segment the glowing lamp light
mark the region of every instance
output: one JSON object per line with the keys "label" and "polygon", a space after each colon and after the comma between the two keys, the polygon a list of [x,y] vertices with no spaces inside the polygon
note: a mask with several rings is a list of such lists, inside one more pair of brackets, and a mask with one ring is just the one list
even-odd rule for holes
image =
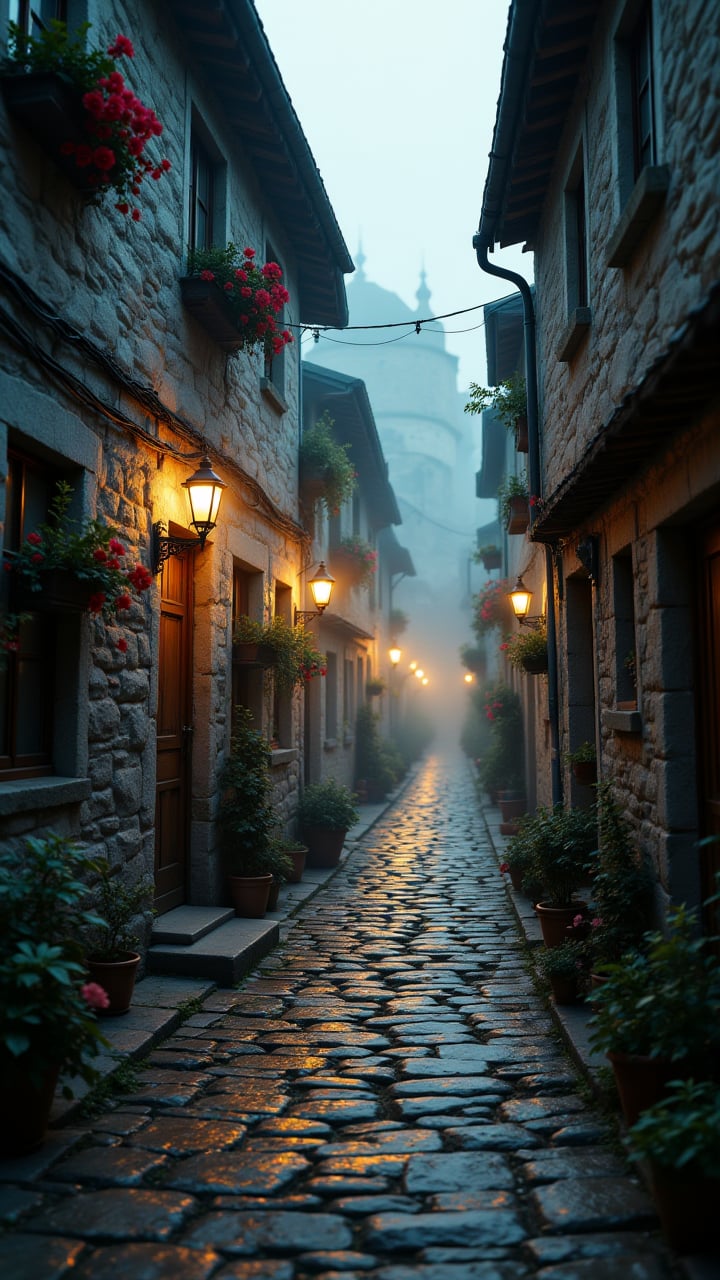
{"label": "glowing lamp light", "polygon": [[397,667],[402,655],[402,650],[395,645],[388,650],[390,660],[393,667]]}
{"label": "glowing lamp light", "polygon": [[518,576],[515,586],[508,594],[513,610],[515,617],[521,621],[526,618],[529,612],[533,592],[527,588],[522,580],[521,576]]}
{"label": "glowing lamp light", "polygon": [[412,661],[409,665],[409,670],[414,673],[417,669],[418,665],[416,661]]}
{"label": "glowing lamp light", "polygon": [[172,556],[188,551],[202,550],[209,533],[216,527],[223,490],[228,486],[213,470],[209,458],[206,454],[195,473],[182,483],[188,494],[191,512],[190,524],[197,532],[197,540],[166,535],[164,522],[154,522],[152,529],[151,560],[153,573],[158,574],[164,562]]}
{"label": "glowing lamp light", "polygon": [[464,675],[464,682],[469,685],[473,683],[474,677],[472,673],[469,672]]}
{"label": "glowing lamp light", "polygon": [[422,668],[417,668],[413,671],[416,678],[421,679],[424,677],[424,672]]}
{"label": "glowing lamp light", "polygon": [[314,575],[307,581],[315,606],[315,610],[307,611],[301,611],[296,608],[294,617],[295,625],[300,621],[305,621],[320,616],[330,601],[335,581],[333,575],[329,573],[323,560],[321,560]]}
{"label": "glowing lamp light", "polygon": [[427,686],[429,683],[429,678],[427,677],[423,677],[421,681],[422,686]]}

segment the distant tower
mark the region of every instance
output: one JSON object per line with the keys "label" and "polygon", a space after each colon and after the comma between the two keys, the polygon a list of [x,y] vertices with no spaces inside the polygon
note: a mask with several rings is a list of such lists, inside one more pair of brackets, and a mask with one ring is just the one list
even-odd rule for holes
{"label": "distant tower", "polygon": [[453,615],[466,595],[467,567],[474,536],[474,476],[469,462],[471,426],[462,411],[463,399],[457,389],[458,358],[446,351],[444,329],[439,322],[414,328],[432,314],[426,272],[421,270],[415,312],[396,295],[367,279],[363,249],[356,254],[356,271],[347,288],[351,326],[394,324],[407,320],[409,328],[332,334],[332,341],[321,337],[308,354],[312,362],[361,378],[365,382],[403,521],[402,540],[411,554],[418,576],[401,584],[393,602],[421,621],[426,632],[435,625],[447,651],[454,652],[465,637],[467,622],[458,615],[457,630],[463,633],[454,644],[448,625],[448,609]]}

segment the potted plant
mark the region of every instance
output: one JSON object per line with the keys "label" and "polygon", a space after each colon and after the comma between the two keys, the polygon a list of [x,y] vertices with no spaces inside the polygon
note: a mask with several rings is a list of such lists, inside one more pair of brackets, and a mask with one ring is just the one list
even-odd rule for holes
{"label": "potted plant", "polygon": [[32,612],[45,609],[86,609],[93,614],[101,614],[108,620],[130,609],[135,595],[148,589],[153,584],[153,575],[142,564],[131,567],[126,564],[127,551],[114,529],[96,518],[78,523],[68,515],[73,489],[67,482],[59,481],[50,505],[48,521],[29,533],[18,551],[5,550],[5,567],[11,575],[11,591]]}
{"label": "potted plant", "polygon": [[533,815],[526,814],[519,819],[516,830],[511,836],[504,850],[504,862],[500,865],[503,872],[507,870],[514,888],[534,900],[540,896],[542,886],[533,879],[534,831]]}
{"label": "potted plant", "polygon": [[479,414],[490,407],[506,428],[515,432],[517,449],[521,452],[528,452],[527,396],[525,379],[519,374],[515,374],[488,389],[472,382],[470,384],[470,399],[464,407],[464,411],[471,414]]}
{"label": "potted plant", "polygon": [[379,677],[367,679],[365,690],[367,698],[373,698],[381,696],[385,691],[387,686],[384,680]]}
{"label": "potted plant", "polygon": [[717,1081],[698,1081],[691,1079],[670,1081],[663,1099],[643,1111],[628,1133],[631,1160],[648,1160],[653,1194],[665,1236],[672,1248],[679,1252],[696,1254],[714,1249],[717,1241],[717,1207],[720,1202],[720,1087]]}
{"label": "potted plant", "polygon": [[128,1012],[131,1004],[137,971],[141,957],[136,949],[140,940],[137,929],[151,919],[153,914],[151,903],[154,887],[151,877],[144,877],[130,885],[122,876],[119,868],[113,868],[107,860],[101,858],[98,862],[99,880],[94,897],[103,923],[91,925],[82,932],[85,951],[85,965],[92,981],[104,989],[108,997],[108,1004],[101,1012],[110,1015],[120,1015]]}
{"label": "potted plant", "polygon": [[267,905],[267,911],[273,911],[277,908],[280,888],[284,884],[295,879],[295,862],[290,855],[290,844],[281,837],[271,837],[269,842],[266,866],[272,877]]}
{"label": "potted plant", "polygon": [[269,623],[262,623],[244,615],[238,618],[233,629],[233,661],[237,663],[273,668],[276,687],[283,692],[291,692],[296,688],[304,687],[313,677],[326,675],[326,658],[318,649],[310,632],[301,624],[294,626],[279,614],[275,614]]}
{"label": "potted plant", "polygon": [[347,567],[348,575],[352,585],[366,588],[370,586],[377,571],[378,553],[365,539],[355,535],[351,535],[342,538],[336,553],[336,558]]}
{"label": "potted plant", "polygon": [[640,949],[626,952],[618,961],[605,964],[600,968],[605,980],[593,994],[594,1011],[590,1043],[594,1048],[605,1052],[611,1063],[627,1124],[634,1124],[641,1110],[661,1099],[669,1081],[680,1077],[709,1078],[720,1072],[720,960],[711,950],[711,940],[698,935],[695,915],[683,905],[670,909],[666,933],[648,930],[643,936]]}
{"label": "potted plant", "polygon": [[397,608],[391,608],[389,616],[389,623],[390,631],[393,636],[398,636],[402,634],[406,631],[409,624],[409,619],[407,613],[401,609]]}
{"label": "potted plant", "polygon": [[585,986],[587,978],[587,959],[581,942],[568,938],[557,946],[540,949],[535,956],[539,970],[548,981],[552,990],[554,1002],[558,1005],[565,1005],[577,1003]]}
{"label": "potted plant", "polygon": [[258,667],[267,667],[273,665],[274,655],[273,647],[267,641],[265,624],[247,615],[240,615],[236,620],[233,627],[232,642],[232,657],[233,663]]}
{"label": "potted plant", "polygon": [[263,349],[268,355],[279,354],[285,346],[294,340],[288,328],[280,329],[277,317],[289,300],[289,294],[282,282],[282,271],[279,265],[272,261],[259,266],[255,263],[256,251],[248,245],[241,251],[230,241],[226,246],[203,249],[191,249],[188,255],[188,275],[180,280],[183,303],[220,346],[231,354],[244,350]]}
{"label": "potted plant", "polygon": [[582,785],[594,785],[597,781],[597,758],[595,744],[587,740],[573,751],[568,751],[564,757],[565,763],[570,766],[577,781]]}
{"label": "potted plant", "polygon": [[529,495],[526,475],[513,475],[505,476],[498,489],[498,518],[500,523],[505,526],[509,534],[520,534],[526,532],[529,522]]}
{"label": "potted plant", "polygon": [[460,649],[460,658],[463,666],[472,673],[478,676],[484,676],[487,664],[487,657],[485,648],[478,645],[474,645],[464,644]]}
{"label": "potted plant", "polygon": [[370,709],[369,705],[359,707],[356,718],[355,747],[355,771],[358,778],[364,781],[368,802],[373,803],[381,803],[398,780],[396,765],[391,745],[382,738],[379,731],[380,717]]}
{"label": "potted plant", "polygon": [[508,686],[499,682],[487,687],[484,694],[484,715],[490,726],[490,746],[483,751],[479,768],[480,782],[495,802],[501,790],[520,790],[525,786],[522,771],[522,755],[523,741],[522,710],[519,696]]}
{"label": "potted plant", "polygon": [[2,87],[9,111],[34,133],[63,170],[83,192],[89,202],[96,204],[112,191],[115,195],[115,209],[139,222],[141,214],[135,202],[140,193],[141,182],[148,176],[158,180],[171,167],[168,159],[152,160],[144,154],[148,141],[162,133],[162,126],[153,111],[142,103],[127,86],[115,63],[118,58],[135,56],[132,42],[120,34],[106,51],[87,49],[88,22],[81,24],[72,38],[65,23],[54,19],[35,36],[28,35],[12,22],[9,28],[8,57],[2,68]]}
{"label": "potted plant", "polygon": [[300,444],[300,479],[301,487],[310,499],[323,501],[329,514],[338,514],[342,506],[351,496],[357,485],[356,472],[347,454],[351,447],[349,443],[341,444],[336,440],[333,431],[334,421],[326,411],[310,428],[303,432]]}
{"label": "potted plant", "polygon": [[494,544],[485,544],[477,549],[473,554],[473,558],[476,563],[482,563],[485,569],[489,572],[500,568],[502,563],[502,554],[501,549]]}
{"label": "potted plant", "polygon": [[308,848],[307,866],[312,867],[330,867],[338,864],[347,830],[358,821],[359,815],[354,795],[349,788],[332,779],[311,784],[305,787],[299,803],[298,816]]}
{"label": "potted plant", "polygon": [[[95,859],[66,838],[51,832],[43,837],[27,837],[22,848],[5,843],[0,851],[0,1007],[4,1010],[0,1026],[0,1151],[5,1155],[21,1155],[42,1143],[59,1075],[79,1076],[90,1085],[100,1077],[91,1061],[108,1042],[101,1035],[94,1011],[106,1004],[105,992],[87,981],[80,938],[84,927],[103,922],[86,908],[87,886],[84,877],[96,871]],[[72,1097],[71,1085],[63,1084],[63,1095]]]}
{"label": "potted plant", "polygon": [[587,904],[574,898],[577,891],[587,878],[591,853],[598,842],[595,809],[566,808],[557,804],[551,811],[541,807],[523,826],[524,835],[532,849],[530,873],[532,880],[542,886],[540,899],[535,905],[546,946],[557,946],[566,939],[565,931],[578,914],[584,914]]}
{"label": "potted plant", "polygon": [[536,628],[526,629],[506,638],[500,648],[512,666],[531,674],[541,674],[548,671],[548,654],[547,631],[544,625]]}
{"label": "potted plant", "polygon": [[219,783],[221,792],[218,819],[229,876],[231,894],[237,915],[259,918],[265,914],[272,879],[270,841],[275,822],[275,815],[271,797],[270,750],[263,736],[253,728],[251,711],[238,706],[235,713],[235,724],[229,757],[221,772]]}
{"label": "potted plant", "polygon": [[591,856],[590,871],[596,924],[591,939],[592,967],[596,974],[603,964],[619,960],[626,951],[639,948],[643,936],[652,923],[652,894],[654,878],[646,857],[634,847],[627,824],[612,794],[611,784],[604,782],[597,790],[598,846]]}

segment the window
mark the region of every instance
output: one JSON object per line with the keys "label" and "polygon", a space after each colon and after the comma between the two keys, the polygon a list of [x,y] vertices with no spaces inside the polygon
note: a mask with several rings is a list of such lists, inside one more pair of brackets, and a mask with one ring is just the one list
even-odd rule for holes
{"label": "window", "polygon": [[556,353],[557,359],[568,362],[573,357],[590,325],[591,317],[589,305],[588,226],[588,220],[583,151],[581,146],[575,159],[564,195],[566,274],[568,325],[561,337]]}
{"label": "window", "polygon": [[[262,668],[250,666],[233,661],[232,668],[232,708],[239,706],[249,709],[253,716],[254,727],[262,729],[264,673]],[[258,571],[235,565],[233,575],[233,595],[232,614],[233,624],[242,616],[259,618],[262,605],[262,591],[263,575]]]}
{"label": "window", "polygon": [[15,23],[23,33],[35,37],[55,19],[65,21],[67,17],[67,9],[66,0],[10,0],[8,20]]}
{"label": "window", "polygon": [[[6,654],[5,666],[0,671],[0,777],[22,777],[52,773],[53,713],[57,642],[57,621],[50,614],[31,614],[18,631],[18,652]],[[9,451],[6,496],[5,547],[9,550],[18,549],[27,535],[46,519],[57,476],[28,457]],[[0,581],[0,604],[4,612],[16,612],[11,595],[11,583],[7,574]]]}
{"label": "window", "polygon": [[631,87],[634,179],[638,178],[643,168],[656,163],[656,137],[653,80],[652,31],[650,7],[646,4],[629,40]]}
{"label": "window", "polygon": [[189,241],[191,248],[198,249],[210,248],[213,243],[214,189],[214,167],[208,152],[194,130],[191,139],[190,170]]}

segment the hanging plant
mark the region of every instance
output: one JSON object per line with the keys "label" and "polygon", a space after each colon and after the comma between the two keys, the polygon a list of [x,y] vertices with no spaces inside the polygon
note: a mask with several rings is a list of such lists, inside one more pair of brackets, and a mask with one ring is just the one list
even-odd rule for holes
{"label": "hanging plant", "polygon": [[547,631],[544,626],[537,629],[521,631],[512,636],[508,636],[499,647],[514,668],[537,674],[547,670],[548,660]]}
{"label": "hanging plant", "polygon": [[507,430],[515,430],[519,419],[527,415],[527,396],[525,379],[517,373],[490,388],[483,387],[476,383],[470,382],[470,400],[464,405],[464,411],[470,414],[479,414],[490,407]]}
{"label": "hanging plant", "polygon": [[316,423],[303,433],[300,445],[301,482],[309,486],[312,481],[317,481],[318,496],[324,503],[329,514],[338,514],[343,504],[351,496],[357,485],[356,471],[348,456],[349,444],[341,444],[334,438],[333,429],[334,421],[326,411]]}
{"label": "hanging plant", "polygon": [[[87,48],[87,36],[91,23],[82,23],[72,38],[64,22],[55,19],[35,37],[26,34],[14,22],[9,25],[9,57],[3,69],[14,80],[36,73],[52,73],[69,89],[69,101],[77,104],[80,128],[76,135],[71,121],[68,127],[68,136],[59,143],[58,158],[72,165],[92,203],[98,203],[111,191],[116,192],[116,209],[139,222],[141,214],[135,202],[141,191],[141,183],[148,175],[157,181],[172,167],[166,157],[156,161],[144,155],[146,144],[162,133],[163,127],[152,109],[144,105],[127,85],[116,65],[117,58],[134,56],[134,46],[126,36],[120,34],[105,52]],[[7,91],[12,110],[14,93],[11,83]]]}
{"label": "hanging plant", "polygon": [[505,578],[497,581],[488,581],[473,598],[473,629],[478,637],[486,633],[496,627],[506,625],[510,619],[510,608],[507,597],[509,584]]}
{"label": "hanging plant", "polygon": [[340,555],[351,565],[353,575],[358,586],[369,587],[377,570],[378,558],[378,553],[368,542],[357,536],[353,535],[342,538],[339,547]]}
{"label": "hanging plant", "polygon": [[[256,251],[248,245],[241,251],[230,241],[226,246],[206,249],[191,249],[188,254],[189,279],[185,277],[184,285],[196,279],[218,290],[218,299],[236,331],[235,350],[248,350],[261,345],[269,355],[278,355],[294,339],[288,329],[279,329],[276,317],[281,313],[290,296],[282,281],[282,270],[276,262],[268,262],[260,266],[255,262]],[[185,290],[184,301],[194,309],[191,294]],[[197,316],[202,321],[202,311]]]}

